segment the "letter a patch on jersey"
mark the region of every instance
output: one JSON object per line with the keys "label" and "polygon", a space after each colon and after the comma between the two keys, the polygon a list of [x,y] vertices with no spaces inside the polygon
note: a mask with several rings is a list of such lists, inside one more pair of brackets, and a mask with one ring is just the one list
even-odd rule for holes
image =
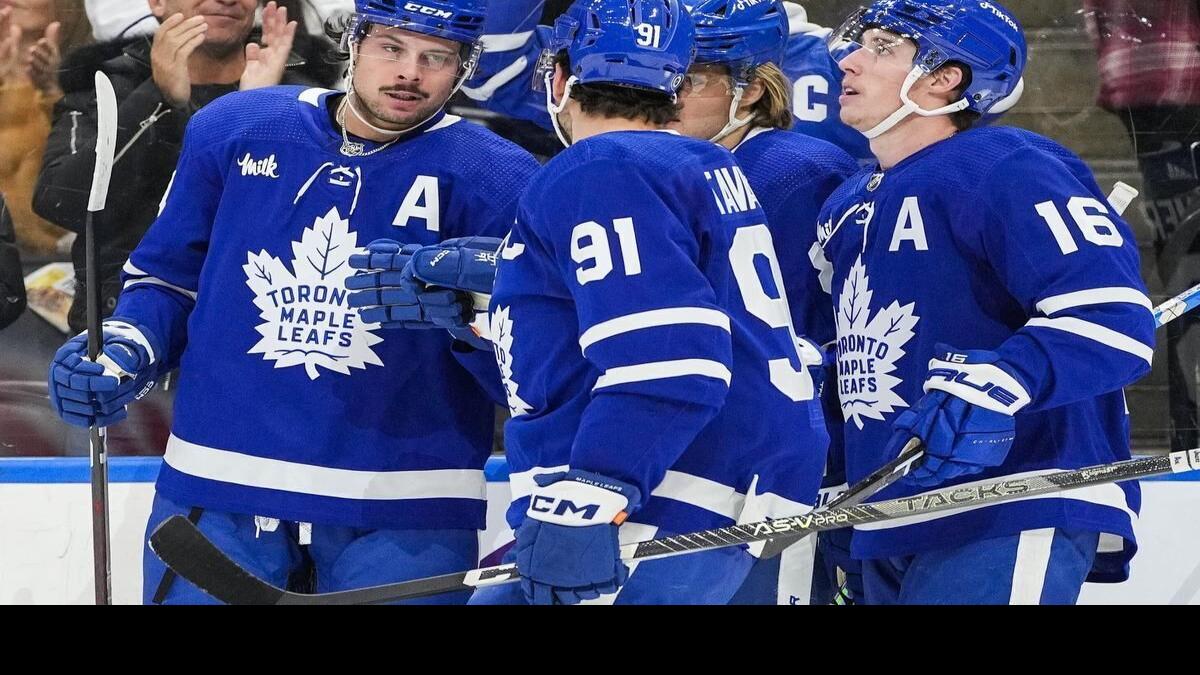
{"label": "letter a patch on jersey", "polygon": [[264,359],[275,362],[275,368],[303,366],[309,378],[314,381],[321,373],[317,367],[348,375],[351,368],[365,369],[367,365],[384,365],[371,347],[384,339],[371,333],[378,325],[361,323],[356,311],[349,307],[344,280],[354,273],[347,262],[357,246],[357,234],[349,230],[349,224],[334,208],[303,231],[300,241],[293,242],[292,273],[284,263],[264,250],[258,253],[248,252],[248,263],[243,266],[263,322],[255,328],[262,337],[247,353],[261,353]]}
{"label": "letter a patch on jersey", "polygon": [[897,369],[896,363],[905,353],[903,347],[913,336],[919,317],[914,314],[915,302],[902,306],[897,301],[871,315],[872,292],[861,254],[851,269],[842,289],[837,308],[838,390],[844,419],[855,423],[860,430],[864,425],[863,418],[881,420],[897,408],[909,405],[893,390],[902,381],[891,373]]}

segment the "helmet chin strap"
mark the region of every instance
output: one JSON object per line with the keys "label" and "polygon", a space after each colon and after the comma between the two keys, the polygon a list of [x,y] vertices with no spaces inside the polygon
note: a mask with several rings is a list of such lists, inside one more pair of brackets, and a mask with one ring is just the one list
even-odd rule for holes
{"label": "helmet chin strap", "polygon": [[910,98],[910,90],[920,78],[925,75],[925,71],[919,66],[915,66],[909,73],[904,82],[900,91],[901,107],[870,130],[861,133],[869,139],[875,139],[893,128],[909,116],[913,114],[923,117],[932,117],[950,114],[966,109],[970,105],[970,101],[965,97],[956,102],[934,110],[926,110],[922,108]]}
{"label": "helmet chin strap", "polygon": [[562,129],[558,116],[564,109],[570,97],[572,88],[578,81],[577,76],[570,76],[565,84],[563,96],[561,102],[555,103],[552,83],[554,72],[549,70],[544,77],[546,96],[546,108],[549,113],[554,131],[556,135],[564,147],[570,147],[571,141],[566,132]]}
{"label": "helmet chin strap", "polygon": [[709,139],[713,142],[719,142],[730,134],[752,123],[756,117],[756,114],[752,113],[746,118],[738,119],[737,112],[739,108],[744,94],[745,88],[739,85],[735,87],[729,111],[728,120],[726,124],[717,134]]}

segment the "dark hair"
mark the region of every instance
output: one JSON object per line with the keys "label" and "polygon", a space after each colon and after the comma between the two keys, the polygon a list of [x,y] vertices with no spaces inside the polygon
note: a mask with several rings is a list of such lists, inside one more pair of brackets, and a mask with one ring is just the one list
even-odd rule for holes
{"label": "dark hair", "polygon": [[[583,84],[577,83],[572,87],[570,96],[579,103],[582,113],[608,118],[617,118],[633,120],[640,120],[656,125],[665,125],[679,119],[680,104],[664,93],[644,89],[613,84]],[[567,53],[563,51],[556,55],[555,63],[570,73],[570,62]]]}

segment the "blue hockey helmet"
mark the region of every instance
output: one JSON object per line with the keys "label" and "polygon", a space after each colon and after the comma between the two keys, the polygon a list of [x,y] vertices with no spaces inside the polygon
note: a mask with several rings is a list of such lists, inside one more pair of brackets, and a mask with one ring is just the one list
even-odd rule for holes
{"label": "blue hockey helmet", "polygon": [[[929,116],[967,110],[983,115],[1003,113],[1015,105],[1024,89],[1022,75],[1027,59],[1027,45],[1021,26],[1010,12],[995,2],[980,0],[876,0],[873,4],[854,13],[829,38],[830,51],[839,61],[862,47],[861,37],[868,29],[879,28],[896,34],[914,43],[917,49],[912,72],[901,94],[904,106],[900,112]],[[908,99],[908,91],[919,77],[933,72],[949,62],[961,63],[970,69],[970,83],[960,100],[936,111],[924,111]]]}
{"label": "blue hockey helmet", "polygon": [[772,62],[778,64],[782,63],[789,32],[788,16],[781,0],[701,0],[691,8],[690,14],[695,24],[697,53],[695,62],[727,65],[736,81],[743,86],[747,83],[755,67]]}
{"label": "blue hockey helmet", "polygon": [[355,0],[355,13],[349,34],[360,37],[370,23],[401,28],[414,32],[447,39],[474,46],[482,36],[487,0]]}
{"label": "blue hockey helmet", "polygon": [[566,50],[571,66],[570,77],[580,84],[609,84],[650,90],[676,97],[695,55],[694,27],[681,0],[577,0],[555,23],[542,63],[539,81],[546,78],[548,69],[552,70],[554,55]]}

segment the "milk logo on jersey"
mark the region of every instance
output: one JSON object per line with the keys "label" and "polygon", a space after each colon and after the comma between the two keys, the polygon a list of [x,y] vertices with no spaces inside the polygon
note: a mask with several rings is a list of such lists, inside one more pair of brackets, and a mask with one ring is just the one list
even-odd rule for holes
{"label": "milk logo on jersey", "polygon": [[357,233],[350,231],[348,220],[341,218],[335,207],[324,216],[317,218],[312,226],[304,230],[299,241],[293,242],[291,272],[282,261],[263,250],[258,253],[248,252],[248,262],[243,268],[263,322],[255,328],[262,337],[247,353],[262,354],[265,360],[275,361],[275,368],[303,366],[309,378],[314,381],[321,373],[317,367],[347,375],[351,368],[365,369],[367,365],[384,365],[371,347],[383,340],[371,332],[378,325],[361,323],[356,310],[349,308],[344,280],[353,274],[348,257],[357,250]]}
{"label": "milk logo on jersey", "polygon": [[513,322],[509,315],[510,307],[498,307],[490,315],[489,331],[506,395],[511,416],[515,418],[531,411],[532,407],[519,396],[518,392],[519,386],[513,379],[513,370],[512,353],[514,337],[513,332]]}
{"label": "milk logo on jersey", "polygon": [[237,163],[241,170],[241,176],[258,176],[276,179],[280,177],[277,172],[278,167],[276,156],[272,154],[265,158],[259,159],[254,159],[248,151]]}
{"label": "milk logo on jersey", "polygon": [[915,302],[902,306],[896,301],[872,314],[871,303],[873,292],[870,288],[868,275],[860,254],[852,267],[841,291],[836,313],[837,341],[838,390],[844,419],[848,422],[853,421],[860,430],[864,427],[864,418],[879,420],[899,407],[909,405],[893,390],[902,381],[891,373],[896,370],[898,360],[905,354],[904,347],[913,336],[919,317],[914,314]]}

